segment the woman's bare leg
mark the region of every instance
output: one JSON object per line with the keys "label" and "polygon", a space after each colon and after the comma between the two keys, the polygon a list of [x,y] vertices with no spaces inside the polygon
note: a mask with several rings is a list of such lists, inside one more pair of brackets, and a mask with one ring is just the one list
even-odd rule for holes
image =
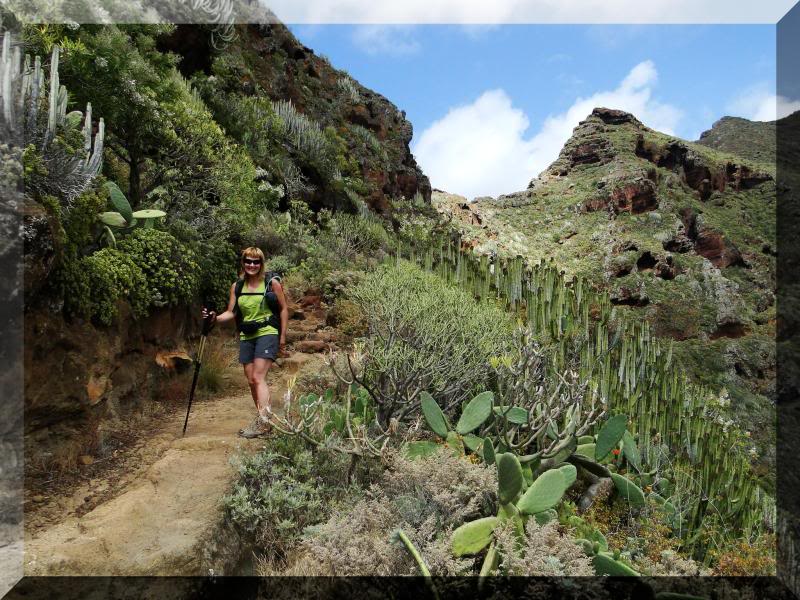
{"label": "woman's bare leg", "polygon": [[252,397],[258,413],[259,404],[258,403],[258,397],[255,389],[251,382],[255,379],[253,374],[255,366],[252,362],[243,365],[245,375],[248,381]]}
{"label": "woman's bare leg", "polygon": [[258,413],[264,417],[268,417],[271,410],[271,401],[269,388],[266,382],[266,375],[274,362],[270,359],[266,359],[256,358],[253,363],[246,365],[252,367],[249,372],[246,371],[250,388]]}

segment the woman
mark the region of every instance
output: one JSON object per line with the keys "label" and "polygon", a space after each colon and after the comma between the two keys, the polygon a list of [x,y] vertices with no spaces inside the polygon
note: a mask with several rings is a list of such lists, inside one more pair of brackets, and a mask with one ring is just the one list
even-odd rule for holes
{"label": "woman", "polygon": [[[215,321],[221,323],[236,319],[240,335],[239,360],[243,367],[257,411],[254,422],[239,432],[243,437],[252,438],[268,433],[272,414],[270,392],[265,377],[280,352],[284,351],[288,318],[287,302],[278,277],[265,282],[266,269],[264,253],[258,248],[249,246],[242,252],[241,261],[240,279],[231,286],[229,303],[226,311],[218,315],[203,308],[203,318],[209,316]],[[266,291],[273,292],[278,303],[270,302]],[[237,299],[237,285],[242,287]]]}

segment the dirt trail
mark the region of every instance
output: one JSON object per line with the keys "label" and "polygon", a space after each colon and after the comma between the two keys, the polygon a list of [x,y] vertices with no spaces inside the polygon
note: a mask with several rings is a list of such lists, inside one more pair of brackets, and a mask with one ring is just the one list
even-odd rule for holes
{"label": "dirt trail", "polygon": [[[218,574],[230,572],[239,560],[239,542],[237,534],[224,523],[220,500],[229,490],[236,470],[230,460],[240,452],[253,452],[263,447],[263,439],[246,440],[236,433],[254,417],[254,406],[241,373],[235,372],[242,380],[242,393],[196,402],[193,406],[186,437],[181,437],[184,414],[179,411],[169,416],[159,428],[140,445],[135,460],[142,460],[136,472],[123,480],[123,484],[88,512],[77,511],[59,518],[55,524],[38,529],[27,527],[25,545],[25,575],[207,575],[211,569]],[[291,376],[303,372],[313,373],[323,369],[324,355],[294,351],[272,369],[268,376],[274,409],[280,410],[287,383]],[[308,339],[323,323],[306,321],[302,328],[310,334],[294,337]]]}

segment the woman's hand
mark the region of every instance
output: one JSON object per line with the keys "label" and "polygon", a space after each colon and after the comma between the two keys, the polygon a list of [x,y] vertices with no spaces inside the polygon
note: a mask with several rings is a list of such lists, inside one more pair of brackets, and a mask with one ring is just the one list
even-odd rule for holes
{"label": "woman's hand", "polygon": [[206,318],[211,318],[212,323],[216,321],[217,316],[215,312],[206,308],[202,308],[202,317],[205,321]]}
{"label": "woman's hand", "polygon": [[285,355],[285,349],[286,341],[284,336],[279,337],[279,355]]}

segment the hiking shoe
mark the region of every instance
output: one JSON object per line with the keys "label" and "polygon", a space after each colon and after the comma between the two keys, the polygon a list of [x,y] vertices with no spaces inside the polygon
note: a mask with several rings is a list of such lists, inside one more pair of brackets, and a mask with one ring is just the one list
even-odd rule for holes
{"label": "hiking shoe", "polygon": [[271,432],[272,426],[268,417],[264,417],[260,415],[257,415],[248,427],[240,431],[239,436],[249,439],[267,435]]}
{"label": "hiking shoe", "polygon": [[249,436],[244,434],[251,434],[259,432],[261,422],[260,415],[257,414],[247,427],[240,429],[238,432],[239,436],[247,437]]}

